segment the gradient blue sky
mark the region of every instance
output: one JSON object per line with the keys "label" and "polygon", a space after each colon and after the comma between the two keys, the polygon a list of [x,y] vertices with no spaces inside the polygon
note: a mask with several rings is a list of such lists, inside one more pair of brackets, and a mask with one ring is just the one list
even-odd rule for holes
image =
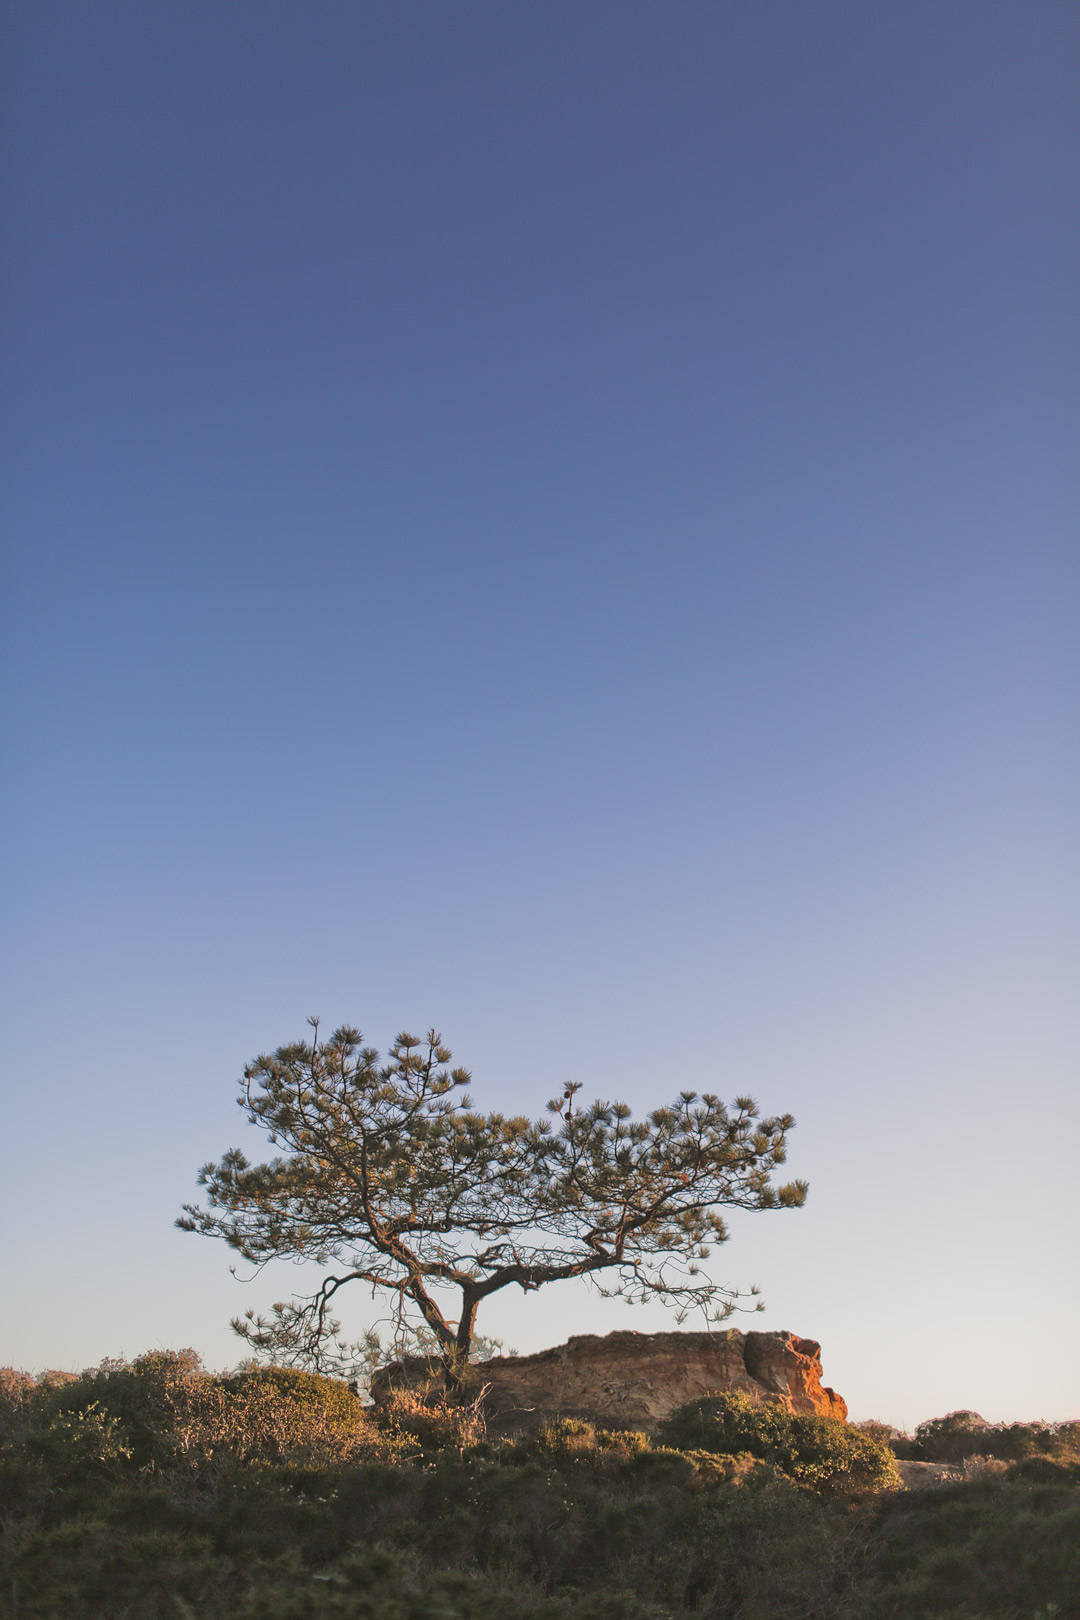
{"label": "gradient blue sky", "polygon": [[[475,1078],[478,1103],[536,1113],[567,1078],[646,1110],[690,1083],[797,1114],[789,1169],[812,1183],[804,1211],[738,1220],[715,1274],[765,1291],[765,1326],[813,1335],[854,1414],[912,1422],[963,1405],[995,1418],[1080,1416],[1078,1232],[1077,532],[1078,8],[1066,3],[376,4],[15,0],[4,22],[4,286],[5,1062],[1,1361],[40,1367],[192,1343],[216,1366],[240,1358],[227,1317],[291,1291],[289,1268],[242,1287],[222,1246],[171,1229],[200,1163],[246,1138],[232,1096],[244,1060],[303,1031],[306,1014],[359,1023],[375,1045],[434,1021]],[[672,1324],[568,1287],[496,1304],[484,1325],[524,1351],[578,1332]]]}

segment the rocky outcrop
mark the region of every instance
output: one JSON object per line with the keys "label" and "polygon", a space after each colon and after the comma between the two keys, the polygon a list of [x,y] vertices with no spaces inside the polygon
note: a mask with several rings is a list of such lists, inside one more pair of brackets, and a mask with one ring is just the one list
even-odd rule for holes
{"label": "rocky outcrop", "polygon": [[[846,1419],[846,1403],[832,1390],[821,1386],[820,1344],[785,1332],[676,1332],[649,1334],[624,1331],[601,1336],[572,1336],[566,1344],[531,1355],[494,1358],[474,1368],[476,1393],[486,1386],[483,1403],[490,1433],[525,1433],[559,1417],[579,1417],[602,1426],[652,1431],[681,1404],[718,1391],[736,1390],[754,1400],[776,1402],[790,1410]],[[377,1404],[395,1387],[420,1385],[431,1376],[431,1363],[412,1359],[381,1370],[371,1386]]]}
{"label": "rocky outcrop", "polygon": [[954,1483],[964,1477],[962,1469],[947,1465],[913,1460],[898,1460],[896,1465],[901,1482],[905,1489],[918,1490]]}
{"label": "rocky outcrop", "polygon": [[794,1412],[812,1412],[846,1421],[847,1407],[842,1398],[832,1389],[821,1385],[821,1348],[818,1342],[783,1332],[749,1332],[744,1337],[744,1353],[747,1372],[772,1397],[783,1401]]}

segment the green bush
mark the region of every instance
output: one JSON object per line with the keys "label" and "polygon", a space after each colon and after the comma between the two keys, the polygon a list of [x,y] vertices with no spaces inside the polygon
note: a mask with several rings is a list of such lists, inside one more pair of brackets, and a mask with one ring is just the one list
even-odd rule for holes
{"label": "green bush", "polygon": [[393,1455],[395,1446],[372,1420],[368,1410],[344,1382],[295,1369],[257,1367],[220,1381],[225,1396],[224,1407],[227,1429],[224,1441],[236,1456],[248,1460],[317,1466]]}
{"label": "green bush", "polygon": [[665,1444],[683,1451],[702,1451],[731,1456],[745,1454],[762,1460],[798,1484],[827,1495],[852,1494],[900,1486],[894,1456],[882,1441],[841,1421],[817,1415],[792,1413],[775,1403],[759,1404],[734,1391],[696,1400],[679,1409],[660,1428],[659,1439]]}
{"label": "green bush", "polygon": [[217,1466],[257,1463],[320,1466],[393,1454],[394,1442],[379,1430],[358,1398],[340,1381],[292,1369],[260,1368],[221,1378],[204,1372],[194,1351],[150,1353],[131,1362],[112,1361],[79,1376],[35,1381],[9,1373],[0,1377],[0,1438],[69,1478],[105,1463],[130,1463],[135,1470],[205,1469],[212,1458]]}
{"label": "green bush", "polygon": [[6,1597],[9,1620],[127,1620],[180,1620],[193,1612],[210,1617],[229,1586],[229,1571],[214,1554],[209,1538],[182,1529],[148,1530],[84,1516],[53,1526],[34,1526],[16,1538],[3,1563],[6,1590],[0,1594],[0,1615]]}
{"label": "green bush", "polygon": [[1055,1425],[1040,1422],[990,1425],[976,1411],[960,1410],[918,1425],[909,1454],[923,1460],[957,1465],[972,1457],[993,1457],[1009,1463],[1040,1458],[1068,1464],[1080,1464],[1080,1422],[1068,1422]]}
{"label": "green bush", "polygon": [[860,1598],[859,1620],[1005,1620],[1038,1620],[1042,1616],[1073,1620],[1080,1616],[1080,1491],[1053,1485],[1010,1482],[1008,1478],[986,1482],[960,1483],[932,1490],[884,1495],[866,1518],[872,1555]]}
{"label": "green bush", "polygon": [[34,1422],[38,1414],[50,1403],[53,1392],[78,1380],[78,1375],[54,1371],[49,1371],[36,1377],[12,1368],[0,1368],[0,1445],[18,1441]]}
{"label": "green bush", "polygon": [[37,1381],[30,1375],[12,1368],[0,1368],[0,1444],[15,1438],[24,1428],[28,1409],[37,1391]]}
{"label": "green bush", "polygon": [[133,1455],[123,1423],[94,1401],[77,1410],[61,1410],[28,1435],[28,1450],[42,1461],[52,1477],[58,1480],[116,1473]]}
{"label": "green bush", "polygon": [[173,1466],[184,1460],[193,1465],[204,1461],[224,1444],[227,1430],[224,1393],[219,1381],[205,1373],[194,1351],[151,1352],[129,1363],[115,1359],[51,1389],[43,1389],[36,1403],[36,1416],[48,1422],[95,1407],[121,1424],[131,1450],[131,1460],[136,1468]]}
{"label": "green bush", "polygon": [[1080,1461],[1037,1455],[1032,1455],[1008,1464],[1007,1469],[1010,1480],[1037,1483],[1080,1486]]}
{"label": "green bush", "polygon": [[926,1421],[917,1427],[914,1437],[915,1455],[923,1460],[944,1463],[959,1464],[967,1457],[987,1454],[987,1439],[990,1433],[990,1427],[980,1414],[969,1410],[959,1410],[942,1418]]}

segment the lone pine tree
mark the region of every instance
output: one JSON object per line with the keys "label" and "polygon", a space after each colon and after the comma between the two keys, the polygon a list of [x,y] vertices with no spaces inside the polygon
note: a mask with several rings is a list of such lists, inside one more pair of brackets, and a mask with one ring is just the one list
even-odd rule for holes
{"label": "lone pine tree", "polygon": [[713,1094],[682,1090],[675,1102],[635,1122],[626,1104],[601,1102],[575,1107],[576,1084],[566,1087],[544,1121],[475,1112],[466,1092],[470,1072],[450,1066],[451,1054],[433,1029],[423,1041],[402,1032],[385,1062],[347,1025],[322,1042],[314,1019],[312,1037],[258,1057],[246,1068],[238,1101],[250,1122],[264,1130],[280,1155],[255,1166],[236,1148],[199,1172],[209,1208],[187,1205],[179,1227],[218,1237],[256,1266],[280,1257],[332,1267],[313,1295],[275,1306],[267,1319],[250,1312],[232,1325],[255,1349],[277,1360],[321,1370],[345,1370],[350,1360],[331,1306],[342,1287],[357,1282],[390,1299],[398,1328],[413,1326],[436,1347],[451,1386],[459,1384],[476,1341],[477,1309],[492,1294],[511,1286],[527,1291],[577,1276],[635,1302],[658,1298],[675,1306],[680,1320],[694,1307],[716,1322],[731,1314],[740,1295],[703,1276],[699,1264],[728,1236],[721,1208],[761,1210],[802,1206],[808,1187],[799,1180],[773,1188],[769,1175],[784,1160],[791,1115],[762,1118],[752,1098],[739,1097],[728,1107]]}

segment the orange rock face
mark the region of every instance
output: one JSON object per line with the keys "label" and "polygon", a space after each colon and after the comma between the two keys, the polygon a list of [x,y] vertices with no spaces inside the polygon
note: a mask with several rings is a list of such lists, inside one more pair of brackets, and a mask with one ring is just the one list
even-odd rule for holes
{"label": "orange rock face", "polygon": [[[733,1389],[755,1400],[781,1403],[790,1410],[846,1419],[846,1404],[834,1391],[821,1387],[820,1345],[788,1333],[680,1332],[645,1334],[624,1331],[602,1336],[574,1336],[565,1344],[530,1356],[494,1358],[475,1367],[476,1386],[485,1387],[484,1406],[491,1433],[511,1434],[535,1429],[557,1417],[578,1417],[603,1426],[653,1431],[673,1410],[697,1397]],[[412,1361],[382,1369],[371,1386],[376,1403],[392,1388],[420,1382],[430,1371],[430,1363]]]}
{"label": "orange rock face", "polygon": [[832,1388],[822,1386],[821,1348],[819,1342],[801,1338],[786,1332],[749,1332],[744,1337],[744,1355],[747,1372],[771,1397],[782,1399],[791,1411],[816,1413],[846,1421],[847,1413],[846,1403]]}

